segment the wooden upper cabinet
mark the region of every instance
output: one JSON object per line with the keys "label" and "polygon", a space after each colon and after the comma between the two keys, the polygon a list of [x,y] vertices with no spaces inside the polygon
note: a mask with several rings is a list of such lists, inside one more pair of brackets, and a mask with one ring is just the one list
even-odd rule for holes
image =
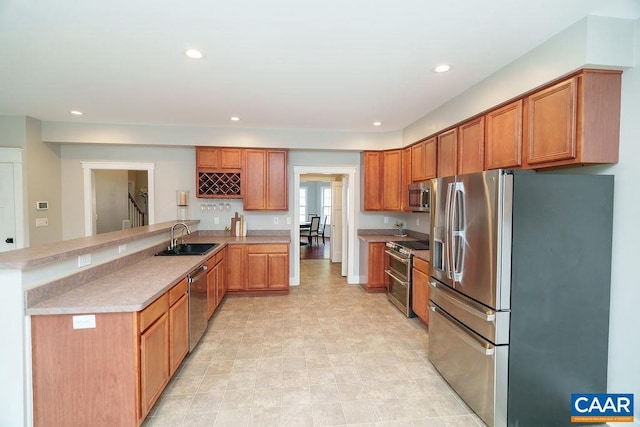
{"label": "wooden upper cabinet", "polygon": [[196,168],[221,169],[231,170],[236,169],[241,169],[242,163],[242,150],[238,148],[212,147],[196,147]]}
{"label": "wooden upper cabinet", "polygon": [[457,169],[457,129],[455,128],[438,135],[437,138],[437,169],[438,177],[444,177],[456,175]]}
{"label": "wooden upper cabinet", "polygon": [[424,181],[436,177],[437,165],[436,151],[437,139],[438,138],[435,137],[422,141],[411,146],[411,168],[412,182]]}
{"label": "wooden upper cabinet", "polygon": [[618,161],[620,107],[621,73],[616,71],[584,70],[579,74],[561,82],[532,94],[524,99],[524,139],[525,167],[534,168],[586,163],[614,163]]}
{"label": "wooden upper cabinet", "polygon": [[245,210],[288,210],[287,150],[246,149],[244,155],[243,180],[243,205]]}
{"label": "wooden upper cabinet", "polygon": [[485,118],[486,122],[485,133],[485,170],[501,168],[513,168],[522,166],[522,118],[523,102],[521,99],[486,114]]}
{"label": "wooden upper cabinet", "polygon": [[411,159],[411,147],[408,147],[402,150],[402,170],[401,175],[402,175],[401,198],[401,204],[402,210],[407,212],[411,211],[409,207],[408,198],[408,186],[412,181],[411,171],[412,166]]}
{"label": "wooden upper cabinet", "polygon": [[363,154],[364,171],[363,176],[363,210],[368,211],[379,211],[383,209],[383,190],[382,180],[383,174],[383,153],[379,151],[365,151]]}
{"label": "wooden upper cabinet", "polygon": [[485,117],[482,116],[458,126],[458,143],[457,166],[457,173],[462,174],[480,172],[484,170],[485,133]]}
{"label": "wooden upper cabinet", "polygon": [[383,185],[377,190],[382,192],[383,211],[400,211],[402,207],[402,178],[402,150],[391,150],[383,152],[383,168],[382,166]]}

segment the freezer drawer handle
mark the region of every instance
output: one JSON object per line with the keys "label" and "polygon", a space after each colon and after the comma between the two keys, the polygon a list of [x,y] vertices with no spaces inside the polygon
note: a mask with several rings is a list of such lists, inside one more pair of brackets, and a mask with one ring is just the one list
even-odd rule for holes
{"label": "freezer drawer handle", "polygon": [[403,280],[397,276],[390,270],[386,269],[388,270],[385,270],[385,273],[397,282],[405,286],[408,286],[409,282],[404,280]]}
{"label": "freezer drawer handle", "polygon": [[447,294],[447,291],[443,287],[439,287],[436,282],[431,281],[429,282],[432,287],[441,290],[440,295],[450,303],[470,314],[483,320],[489,322],[494,322],[496,317],[494,312],[486,313],[488,312],[482,312],[467,305],[455,298]]}
{"label": "freezer drawer handle", "polygon": [[493,348],[488,348],[480,344],[477,340],[470,336],[466,331],[462,330],[454,323],[448,319],[448,316],[436,307],[430,304],[429,307],[435,314],[442,315],[447,322],[451,324],[451,330],[461,339],[466,343],[471,346],[471,348],[482,353],[487,356],[491,356],[494,355],[495,349]]}

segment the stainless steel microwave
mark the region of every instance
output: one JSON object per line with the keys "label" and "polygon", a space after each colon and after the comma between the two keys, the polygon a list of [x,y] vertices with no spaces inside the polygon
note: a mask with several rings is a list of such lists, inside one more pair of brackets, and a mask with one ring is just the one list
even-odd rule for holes
{"label": "stainless steel microwave", "polygon": [[417,183],[409,184],[408,189],[408,203],[411,211],[420,212],[430,212],[431,200],[431,181],[426,181]]}

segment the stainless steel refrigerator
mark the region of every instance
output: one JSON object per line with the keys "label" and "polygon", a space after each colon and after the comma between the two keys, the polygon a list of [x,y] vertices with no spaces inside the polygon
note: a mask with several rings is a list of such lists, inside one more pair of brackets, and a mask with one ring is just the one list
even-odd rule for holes
{"label": "stainless steel refrigerator", "polygon": [[432,180],[430,311],[428,358],[446,380],[488,426],[571,426],[571,393],[606,393],[613,200],[613,177],[601,175],[576,175],[496,170],[480,173]]}

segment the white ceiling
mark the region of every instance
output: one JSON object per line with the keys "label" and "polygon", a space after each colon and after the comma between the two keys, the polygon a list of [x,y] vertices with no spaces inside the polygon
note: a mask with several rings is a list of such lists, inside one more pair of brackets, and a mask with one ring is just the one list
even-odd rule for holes
{"label": "white ceiling", "polygon": [[[319,2],[292,0],[241,0],[223,2],[218,0],[0,0],[0,115],[26,115],[45,121],[154,124],[219,127],[324,129],[352,131],[387,131],[401,129],[588,14],[627,17],[638,10],[638,0],[394,0],[326,0]],[[182,52],[191,46],[205,51],[206,59],[197,61],[186,58]],[[442,62],[453,64],[453,71],[440,75],[430,70]],[[81,118],[69,115],[72,108],[86,112]],[[241,122],[229,122],[231,115],[241,116]],[[371,122],[380,120],[384,125],[374,129]]]}

